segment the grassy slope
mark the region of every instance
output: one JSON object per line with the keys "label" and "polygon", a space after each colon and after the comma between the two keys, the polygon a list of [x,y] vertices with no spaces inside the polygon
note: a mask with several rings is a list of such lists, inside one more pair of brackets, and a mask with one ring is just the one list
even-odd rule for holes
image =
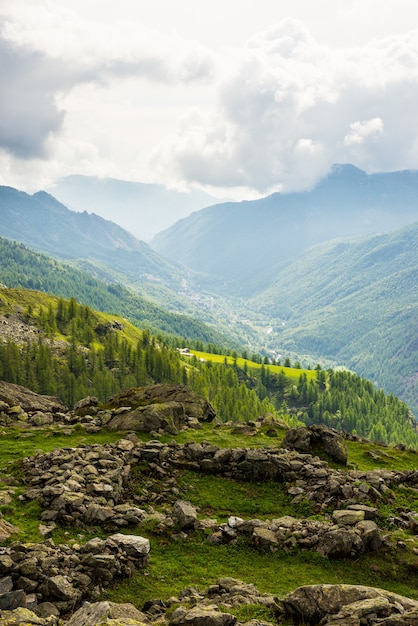
{"label": "grassy slope", "polygon": [[[306,374],[308,379],[314,379],[317,374],[315,370],[307,370],[298,368],[286,367],[279,365],[267,365],[271,374],[278,374],[283,370],[287,378],[298,380],[301,374]],[[193,350],[190,350],[191,354],[195,355],[198,359],[202,359],[216,363],[223,363],[226,361],[227,365],[232,365],[236,361],[233,357]],[[236,360],[237,366],[242,369],[244,368],[246,363],[249,370],[254,369],[259,371],[263,365],[250,360],[239,357]]]}
{"label": "grassy slope", "polygon": [[[342,583],[363,584],[381,587],[418,599],[418,558],[411,548],[418,546],[412,535],[398,532],[398,539],[403,541],[404,548],[397,547],[395,543],[390,551],[362,556],[356,560],[329,560],[311,552],[260,552],[240,540],[237,545],[214,546],[208,543],[204,532],[190,532],[186,538],[171,541],[159,533],[155,525],[149,524],[134,531],[151,539],[151,562],[146,571],[141,571],[107,591],[104,597],[117,602],[130,601],[140,607],[147,599],[159,597],[165,598],[175,595],[186,586],[196,586],[202,589],[214,583],[219,576],[230,576],[254,583],[261,591],[272,593],[280,597],[302,584],[327,583]],[[190,472],[181,472],[177,482],[181,495],[200,507],[199,512],[200,517],[216,517],[221,523],[230,515],[270,519],[287,514],[299,516],[304,513],[294,507],[280,485],[269,483],[248,484]],[[2,451],[0,471],[11,470],[6,461],[14,461],[37,450],[50,450],[57,445],[66,447],[95,442],[105,443],[114,439],[118,434],[103,432],[92,437],[80,431],[70,437],[54,435],[54,430],[22,432],[4,429],[0,443]],[[382,467],[386,469],[412,469],[416,467],[417,457],[416,453],[369,444],[349,443],[349,461],[366,470]],[[279,445],[285,431],[280,431],[277,439],[271,440],[262,430],[252,437],[234,434],[229,427],[214,428],[205,424],[200,431],[183,431],[177,438],[178,442],[205,440],[219,446],[249,447],[253,446]],[[23,536],[28,540],[39,540],[37,521],[40,511],[39,506],[33,503],[29,505],[18,503],[13,506],[0,507],[6,518],[23,528]],[[407,503],[409,508],[418,511],[418,498],[398,491],[395,502],[381,504],[383,526],[388,515]],[[57,541],[81,540],[76,528],[56,530],[53,538]],[[145,473],[137,476],[137,487],[153,478]],[[168,512],[172,505],[168,502],[153,506],[157,510]],[[247,607],[248,617],[261,617],[256,610]],[[172,439],[172,435],[161,437],[162,441]],[[84,541],[93,535],[84,533]],[[95,535],[101,535],[102,531],[96,528]],[[157,480],[153,489],[159,489]]]}

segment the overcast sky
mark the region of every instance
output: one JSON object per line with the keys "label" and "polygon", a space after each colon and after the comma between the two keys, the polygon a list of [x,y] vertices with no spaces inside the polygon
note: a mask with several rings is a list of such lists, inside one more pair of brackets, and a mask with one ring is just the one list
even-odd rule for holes
{"label": "overcast sky", "polygon": [[276,190],[291,191],[310,188],[335,163],[352,163],[369,172],[418,168],[418,0],[214,0],[203,2],[188,0],[0,0],[0,60],[1,84],[0,111],[0,183],[31,192],[48,187],[58,177],[74,174],[96,175],[143,182],[159,182],[176,189],[203,188],[221,197],[256,197]]}

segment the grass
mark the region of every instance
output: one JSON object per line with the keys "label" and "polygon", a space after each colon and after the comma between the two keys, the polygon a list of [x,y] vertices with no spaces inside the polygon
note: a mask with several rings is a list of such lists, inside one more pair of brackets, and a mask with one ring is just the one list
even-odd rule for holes
{"label": "grass", "polygon": [[[175,540],[151,524],[123,531],[147,536],[151,542],[151,560],[148,568],[106,590],[104,598],[117,602],[131,602],[140,607],[151,598],[165,599],[177,595],[185,586],[195,586],[203,590],[221,577],[230,576],[256,585],[259,590],[280,597],[304,584],[329,583],[348,583],[375,586],[418,599],[418,571],[417,540],[407,531],[395,531],[392,546],[379,553],[364,555],[355,560],[329,560],[314,552],[294,550],[290,553],[261,551],[248,544],[246,538],[240,538],[236,545],[212,545],[207,540],[207,531],[193,531],[184,539]],[[199,516],[217,518],[220,522],[232,515],[248,518],[272,519],[284,515],[309,515],[310,511],[294,507],[280,485],[275,483],[243,483],[215,476],[180,470],[176,476],[179,493],[199,508]],[[15,462],[40,450],[47,452],[58,446],[68,448],[97,443],[104,444],[119,439],[123,434],[103,431],[92,436],[80,430],[66,436],[61,430],[41,429],[24,431],[4,428],[0,437],[0,473],[13,473],[19,465]],[[416,469],[417,454],[369,443],[348,442],[349,461],[360,469],[366,471],[382,467],[389,470]],[[176,438],[179,443],[208,441],[221,447],[279,446],[285,431],[278,431],[278,438],[270,439],[262,429],[254,435],[235,434],[232,427],[204,424],[201,429],[181,432]],[[40,507],[37,503],[18,500],[24,487],[16,487],[14,502],[0,506],[4,518],[20,528],[20,533],[11,540],[40,541],[39,526]],[[378,503],[382,521],[404,508],[418,511],[418,495],[414,490],[400,487],[393,490],[394,498]],[[58,528],[52,534],[55,543],[87,540],[94,536],[106,536],[99,528],[87,533],[74,528]],[[273,620],[257,606],[238,608],[235,613],[239,619]],[[172,435],[159,437],[161,441],[171,441]],[[166,500],[161,503],[162,510],[171,506]],[[137,476],[136,488],[141,488],[141,476]],[[144,440],[150,440],[150,435],[138,435]],[[151,488],[158,493],[158,482]],[[148,474],[142,480],[150,480]]]}
{"label": "grass", "polygon": [[30,429],[25,430],[10,428],[2,428],[0,431],[0,473],[8,469],[8,465],[25,457],[34,455],[38,452],[48,452],[57,447],[62,448],[73,448],[81,445],[98,444],[106,444],[120,439],[122,435],[118,432],[102,431],[97,434],[87,434],[84,429],[76,429],[70,434],[65,434],[62,430],[54,428]]}
{"label": "grass", "polygon": [[186,586],[195,586],[202,590],[215,582],[220,577],[230,576],[255,585],[262,592],[268,592],[280,598],[301,585],[323,583],[337,584],[342,583],[369,585],[382,588],[418,599],[418,574],[402,561],[389,560],[387,554],[363,555],[355,563],[351,560],[329,560],[316,553],[307,552],[283,553],[259,552],[243,542],[235,546],[227,545],[214,546],[208,543],[203,535],[193,534],[186,539],[168,543],[156,538],[151,540],[151,562],[146,571],[137,573],[130,579],[122,581],[105,593],[106,599],[117,602],[133,601],[137,606],[142,606],[145,601],[151,598],[164,599],[177,594]]}
{"label": "grass", "polygon": [[291,503],[291,497],[287,495],[280,484],[272,482],[239,482],[217,476],[186,471],[178,480],[179,485],[189,501],[199,509],[200,516],[209,517],[213,516],[222,522],[232,515],[236,515],[248,518],[269,519],[286,515],[297,515],[297,511]]}
{"label": "grass", "polygon": [[[249,370],[253,369],[257,370],[261,369],[262,365],[253,361],[239,357],[235,359],[233,357],[192,350],[189,352],[194,355],[199,359],[203,359],[206,361],[210,361],[213,363],[223,363],[225,362],[230,365],[234,364],[235,360],[237,365],[240,369],[244,369],[245,364]],[[299,368],[286,367],[279,365],[266,365],[263,367],[268,367],[271,374],[278,374],[283,370],[286,376],[291,379],[298,380],[301,374],[306,374],[308,379],[315,379],[317,375],[316,370],[307,370]]]}
{"label": "grass", "polygon": [[393,447],[380,445],[370,442],[357,442],[347,441],[348,455],[348,463],[363,471],[367,471],[381,468],[392,471],[413,470],[417,469],[418,465],[418,455],[416,451],[410,450],[401,450]]}

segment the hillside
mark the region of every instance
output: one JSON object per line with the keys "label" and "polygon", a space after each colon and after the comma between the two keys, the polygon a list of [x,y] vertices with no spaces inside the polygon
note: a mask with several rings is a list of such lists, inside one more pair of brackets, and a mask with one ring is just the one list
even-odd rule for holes
{"label": "hillside", "polygon": [[157,334],[161,332],[182,337],[191,341],[199,341],[237,347],[240,339],[232,340],[233,332],[228,328],[228,334],[223,334],[211,326],[207,325],[192,317],[171,312],[149,300],[140,296],[118,283],[101,280],[90,273],[83,271],[68,263],[57,261],[43,254],[34,252],[23,245],[0,237],[0,283],[12,288],[34,289],[68,299],[72,297],[81,303],[103,312],[110,312],[125,317],[142,328],[147,328]]}
{"label": "hillside", "polygon": [[[418,612],[416,526],[418,518],[416,452],[342,439],[328,429],[285,429],[278,423],[258,420],[245,431],[228,424],[215,425],[201,412],[199,424],[174,433],[168,427],[150,435],[139,427],[138,415],[152,413],[154,418],[168,408],[157,402],[168,386],[133,389],[102,405],[87,397],[73,412],[47,398],[27,394],[23,388],[0,386],[2,434],[0,464],[1,493],[0,532],[2,583],[0,590],[0,623],[45,626],[144,625],[159,626],[220,626],[317,624],[320,618],[324,626],[359,626],[361,616],[367,616],[367,626],[414,626]],[[326,461],[326,444],[332,441],[348,450],[349,465]],[[120,417],[136,421],[136,432],[116,432],[107,426]],[[324,438],[313,447],[298,448],[315,432]],[[183,394],[183,389],[171,387],[171,392]],[[189,407],[182,419],[188,423]]]}
{"label": "hillside", "polygon": [[221,421],[250,422],[260,416],[268,414],[289,424],[324,424],[379,441],[418,446],[418,439],[413,418],[406,404],[375,389],[371,383],[349,372],[323,371],[319,365],[313,370],[302,370],[298,364],[293,368],[288,363],[269,366],[246,357],[242,359],[219,354],[198,353],[194,356],[166,345],[161,338],[152,337],[148,331],[142,331],[123,319],[95,311],[72,298],[68,300],[33,291],[1,288],[0,296],[0,380],[25,386],[39,393],[58,396],[64,404],[71,406],[87,395],[97,396],[103,403],[111,395],[133,386],[155,383],[183,383],[206,398],[214,406]]}
{"label": "hillside", "polygon": [[227,291],[247,297],[270,285],[278,271],[316,244],[335,238],[389,231],[417,221],[418,172],[409,171],[370,175],[352,166],[334,166],[333,171],[310,192],[286,194],[277,193],[259,200],[218,204],[196,212],[156,236],[151,243],[154,249],[167,258],[176,260],[193,269],[227,281]]}
{"label": "hillside", "polygon": [[160,185],[126,181],[108,178],[99,178],[90,176],[72,175],[58,180],[47,190],[61,202],[74,211],[88,211],[115,222],[141,240],[147,241],[159,232],[194,211],[215,203],[216,199],[208,194],[194,189],[189,193],[168,189]]}
{"label": "hillside", "polygon": [[47,193],[41,192],[30,195],[9,187],[0,187],[0,235],[24,243],[33,248],[60,259],[76,261],[87,259],[105,268],[108,274],[121,273],[137,281],[163,281],[167,284],[179,284],[183,278],[173,264],[164,260],[146,244],[115,224],[96,215],[85,212],[79,213],[70,210]]}
{"label": "hillside", "polygon": [[[225,335],[238,336],[241,343],[243,330],[250,336],[256,336],[257,332],[229,315],[225,317],[225,306],[211,295],[215,281],[161,257],[145,243],[136,239],[114,223],[92,214],[72,212],[48,194],[40,192],[32,196],[8,187],[0,187],[0,236],[20,242],[35,250],[43,252],[57,259],[69,262],[96,278],[109,283],[119,283],[144,298],[175,314],[187,315],[217,327]],[[193,335],[193,329],[180,333],[187,337]],[[168,325],[164,322],[161,329],[170,332]]]}
{"label": "hillside", "polygon": [[[251,361],[248,357],[198,354],[199,358],[169,348],[160,340],[117,317],[98,312],[76,302],[33,291],[0,289],[0,624],[84,626],[125,624],[135,626],[243,626],[251,624],[317,624],[320,616],[325,626],[358,626],[359,615],[368,615],[368,626],[410,626],[418,613],[417,578],[418,473],[415,468],[418,442],[406,405],[373,389],[371,383],[347,372],[310,370]],[[394,424],[404,443],[393,447],[374,444],[354,432],[345,434],[316,423],[307,427],[294,427],[304,411],[340,427],[352,401],[354,421],[362,411],[364,425],[380,424],[378,436]],[[350,425],[361,428],[360,419]],[[279,412],[271,401],[281,403]]]}
{"label": "hillside", "polygon": [[330,242],[316,247],[282,271],[271,286],[253,300],[252,305],[274,319],[275,339],[284,351],[289,350],[313,358],[341,363],[372,380],[387,391],[402,397],[418,415],[416,368],[418,356],[415,332],[418,324],[418,306],[416,301],[418,256],[418,223],[395,232],[371,237]]}

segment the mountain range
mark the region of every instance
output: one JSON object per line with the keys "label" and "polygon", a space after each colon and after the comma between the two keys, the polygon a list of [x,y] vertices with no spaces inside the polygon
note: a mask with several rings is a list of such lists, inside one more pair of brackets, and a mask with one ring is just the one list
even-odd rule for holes
{"label": "mountain range", "polygon": [[286,194],[277,193],[258,200],[218,204],[194,213],[157,235],[150,244],[155,250],[169,259],[174,259],[195,270],[226,281],[228,291],[247,298],[271,284],[278,272],[314,245],[334,238],[389,231],[418,221],[418,172],[408,171],[369,175],[351,165],[335,166],[331,173],[310,192]]}
{"label": "mountain range", "polygon": [[416,302],[418,271],[418,173],[411,171],[369,175],[351,166],[336,166],[328,177],[310,192],[299,194],[276,194],[261,200],[213,205],[194,213],[158,235],[152,243],[154,249],[115,224],[95,215],[71,211],[48,194],[41,192],[31,196],[10,188],[0,188],[0,236],[24,242],[29,247],[70,262],[107,283],[117,282],[173,312],[192,315],[243,346],[272,355],[289,355],[311,365],[318,362],[348,367],[406,401],[418,415],[418,345],[414,336],[418,325],[418,306]]}

